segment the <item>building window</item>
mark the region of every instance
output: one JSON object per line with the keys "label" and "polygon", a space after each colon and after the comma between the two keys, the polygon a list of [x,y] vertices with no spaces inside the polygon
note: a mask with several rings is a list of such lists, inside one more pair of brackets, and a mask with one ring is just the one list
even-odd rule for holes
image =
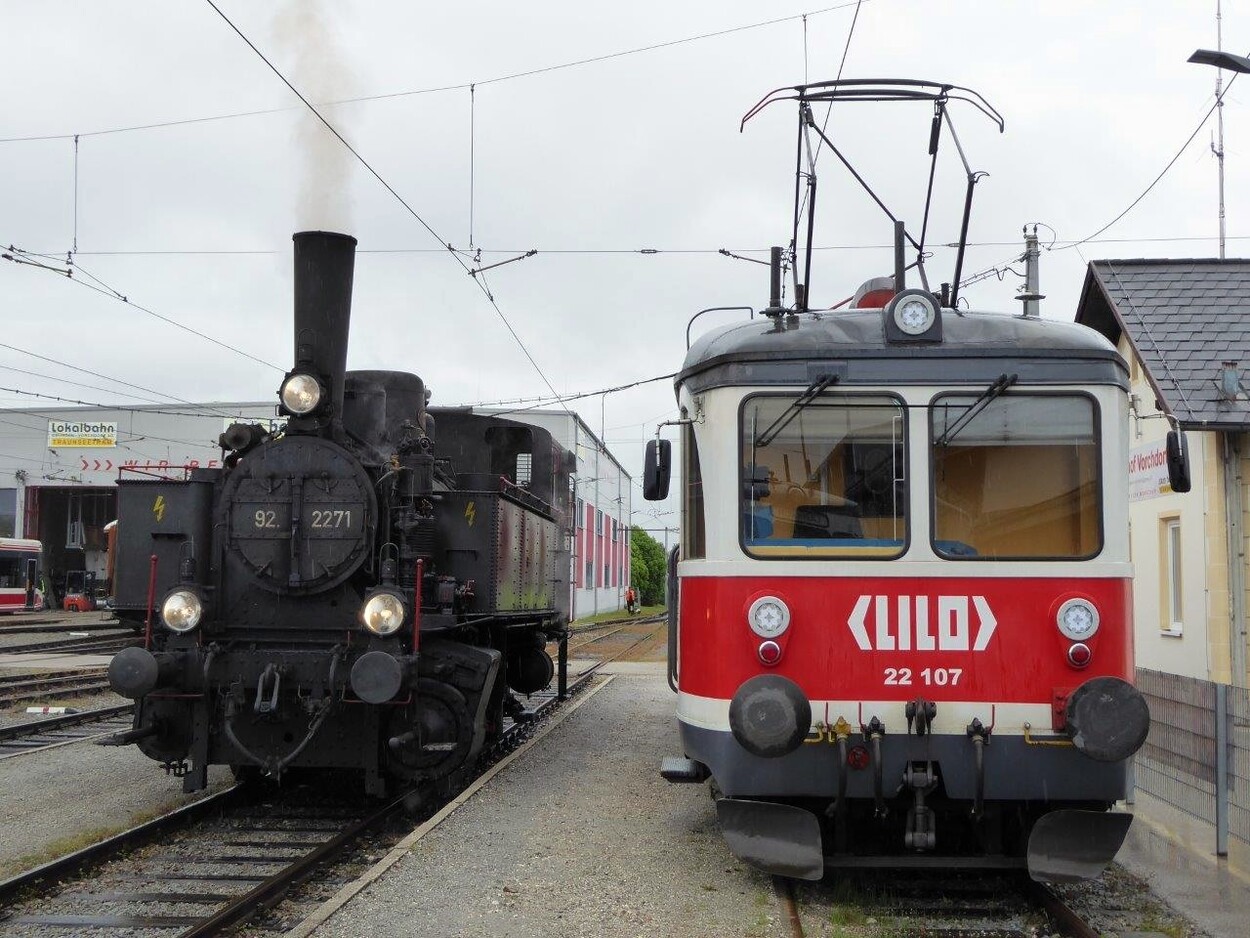
{"label": "building window", "polygon": [[585,529],[585,512],[583,500],[579,498],[577,501],[577,525],[579,529]]}
{"label": "building window", "polygon": [[610,586],[610,569],[609,565],[605,563],[603,567],[603,576],[602,585],[606,587]]}
{"label": "building window", "polygon": [[594,587],[594,567],[593,560],[588,559],[585,563],[585,571],[584,584],[590,587]]}
{"label": "building window", "polygon": [[0,488],[0,537],[16,537],[16,522],[17,490],[13,488]]}
{"label": "building window", "polygon": [[1183,631],[1183,588],[1181,524],[1178,515],[1160,519],[1160,555],[1161,565],[1160,590],[1160,628],[1163,633],[1180,636]]}
{"label": "building window", "polygon": [[611,524],[611,538],[614,543],[618,541],[618,524],[616,520],[613,520]]}
{"label": "building window", "polygon": [[604,513],[600,510],[596,512],[596,535],[602,536],[604,532]]}

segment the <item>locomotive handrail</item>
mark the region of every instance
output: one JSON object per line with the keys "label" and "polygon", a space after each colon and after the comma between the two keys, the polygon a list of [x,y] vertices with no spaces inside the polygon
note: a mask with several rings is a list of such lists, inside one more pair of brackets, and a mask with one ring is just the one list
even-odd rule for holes
{"label": "locomotive handrail", "polygon": [[555,517],[555,506],[526,488],[513,482],[505,476],[500,476],[500,494],[508,495],[517,501],[538,509],[553,518]]}
{"label": "locomotive handrail", "polygon": [[[162,466],[158,464],[138,464],[118,466],[118,481],[139,481],[166,482],[189,481],[191,473],[197,467],[188,464],[170,465]],[[127,473],[142,478],[124,478]],[[180,472],[181,478],[176,477]]]}
{"label": "locomotive handrail", "polygon": [[718,307],[705,308],[694,314],[688,322],[686,330],[686,349],[689,350],[691,343],[691,328],[695,320],[705,313],[717,311],[740,311],[747,310],[750,314],[750,318],[754,319],[754,308],[749,306],[724,306]]}

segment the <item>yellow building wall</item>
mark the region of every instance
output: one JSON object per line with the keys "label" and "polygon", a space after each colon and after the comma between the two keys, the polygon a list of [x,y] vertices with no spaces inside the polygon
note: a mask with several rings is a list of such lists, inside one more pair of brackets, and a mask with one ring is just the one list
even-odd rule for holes
{"label": "yellow building wall", "polygon": [[[1133,590],[1136,657],[1139,667],[1228,683],[1231,677],[1230,664],[1227,540],[1225,530],[1225,505],[1219,435],[1212,433],[1187,431],[1191,465],[1192,490],[1184,495],[1166,490],[1156,496],[1130,503],[1130,545],[1135,577]],[[1130,450],[1164,441],[1170,426],[1157,406],[1155,394],[1126,339],[1121,339],[1119,351],[1131,365],[1131,391],[1135,403],[1130,428]],[[1171,518],[1180,520],[1182,627],[1177,635],[1169,633],[1166,525]]]}

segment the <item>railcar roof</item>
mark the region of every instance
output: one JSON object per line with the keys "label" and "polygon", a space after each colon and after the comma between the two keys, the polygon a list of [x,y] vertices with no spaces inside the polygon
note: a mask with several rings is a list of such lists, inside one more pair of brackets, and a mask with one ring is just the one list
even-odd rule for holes
{"label": "railcar roof", "polygon": [[822,371],[836,373],[842,383],[939,384],[981,383],[1005,372],[1018,374],[1022,383],[1059,384],[1113,384],[1127,389],[1127,367],[1113,345],[1095,330],[1073,323],[988,312],[943,310],[943,341],[939,343],[886,343],[881,309],[855,309],[844,311],[817,311],[773,320],[761,318],[712,330],[695,340],[674,383],[689,385],[692,391],[737,384],[806,384]]}

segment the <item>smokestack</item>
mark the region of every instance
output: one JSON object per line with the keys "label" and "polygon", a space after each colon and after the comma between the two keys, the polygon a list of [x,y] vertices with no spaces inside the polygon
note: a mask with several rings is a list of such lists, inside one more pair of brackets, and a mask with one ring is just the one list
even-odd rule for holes
{"label": "smokestack", "polygon": [[317,231],[294,233],[294,324],[295,364],[304,363],[327,382],[332,418],[336,423],[342,416],[356,238],[345,234]]}

